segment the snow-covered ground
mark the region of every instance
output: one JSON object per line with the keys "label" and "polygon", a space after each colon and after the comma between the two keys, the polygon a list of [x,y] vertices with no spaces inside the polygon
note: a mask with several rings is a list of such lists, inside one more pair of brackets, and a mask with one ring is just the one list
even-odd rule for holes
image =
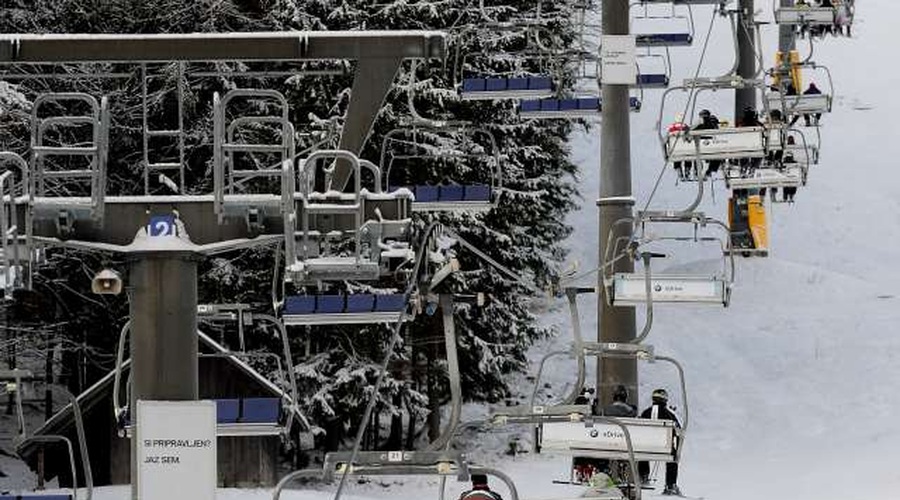
{"label": "snow-covered ground", "polygon": [[[811,168],[809,186],[798,193],[796,205],[771,208],[771,256],[767,259],[738,261],[737,281],[730,308],[658,306],[649,344],[683,362],[687,373],[691,420],[679,481],[685,493],[711,499],[750,500],[773,497],[800,500],[892,499],[900,496],[900,429],[896,418],[895,389],[900,381],[900,336],[895,334],[900,315],[900,176],[895,170],[900,153],[900,101],[895,94],[900,75],[891,46],[900,4],[891,0],[858,1],[854,38],[829,39],[816,45],[815,60],[832,68],[837,93],[834,112],[822,119],[822,164]],[[524,499],[578,496],[578,488],[551,484],[567,473],[565,457],[522,455],[513,458],[501,455],[509,436],[499,432],[470,439],[472,456],[513,476]],[[596,267],[598,167],[598,130],[575,139],[572,152],[582,169],[583,208],[569,219],[576,231],[569,242],[582,271]],[[633,119],[634,194],[642,205],[663,165],[654,129],[661,91],[647,91],[642,112]],[[407,480],[354,486],[347,498],[419,499],[437,496],[437,480]],[[731,65],[726,23],[718,21],[703,75],[724,73]],[[678,209],[692,199],[694,185],[677,185],[668,171],[652,206]],[[661,365],[641,366],[642,404],[653,387],[662,384],[677,394],[673,373]],[[558,361],[546,374],[554,395],[561,394],[575,371],[571,361]],[[560,338],[535,350],[534,357],[567,341],[569,319],[563,303],[543,320],[561,326]],[[693,73],[700,50],[675,48],[676,82]],[[731,92],[719,92],[700,105],[731,119]],[[589,336],[596,330],[595,298],[581,298],[582,326]],[[720,187],[714,200],[704,201],[703,210],[724,219],[727,199]],[[269,499],[267,491],[222,490],[220,499]],[[715,264],[705,256],[695,261],[682,249],[673,265],[701,269]],[[128,488],[108,488],[97,492],[96,500],[125,500]],[[285,498],[296,500],[329,499],[324,492],[291,491]],[[708,8],[695,8],[699,36],[709,21]],[[775,51],[774,27],[767,27],[767,66]],[[462,486],[451,483],[448,498],[454,498]],[[483,414],[484,408],[467,408],[467,416]],[[520,391],[530,393],[530,385],[524,378]],[[762,1],[757,7],[770,12],[770,3]],[[673,119],[675,106],[668,106],[667,119]]]}

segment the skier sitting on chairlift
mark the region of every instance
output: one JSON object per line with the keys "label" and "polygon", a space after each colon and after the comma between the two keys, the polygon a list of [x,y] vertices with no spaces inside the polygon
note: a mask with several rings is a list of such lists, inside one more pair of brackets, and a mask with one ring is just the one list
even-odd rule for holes
{"label": "skier sitting on chairlift", "polygon": [[637,408],[627,403],[628,395],[627,388],[623,385],[618,385],[613,392],[612,402],[604,407],[602,413],[603,416],[619,417],[635,417],[637,413]]}
{"label": "skier sitting on chairlift", "polygon": [[[644,410],[639,417],[644,418],[658,420],[669,420],[674,421],[676,426],[680,426],[679,420],[672,410],[668,408],[668,395],[665,389],[655,389],[652,394],[652,402],[651,406]],[[680,490],[677,485],[678,467],[678,462],[668,462],[666,465],[664,495],[672,495],[681,496]],[[643,484],[649,484],[649,479],[650,467],[649,462],[643,461],[638,464],[639,473]]]}
{"label": "skier sitting on chairlift", "polygon": [[472,485],[472,489],[461,494],[458,500],[503,500],[501,495],[491,490],[488,484],[487,476],[483,474],[472,474],[471,477]]}
{"label": "skier sitting on chairlift", "polygon": [[[820,89],[816,85],[813,81],[812,81],[806,91],[804,91],[804,95],[821,95],[822,93]],[[811,127],[811,114],[805,114],[803,115],[806,127]],[[822,113],[815,113],[815,126],[818,126]]]}

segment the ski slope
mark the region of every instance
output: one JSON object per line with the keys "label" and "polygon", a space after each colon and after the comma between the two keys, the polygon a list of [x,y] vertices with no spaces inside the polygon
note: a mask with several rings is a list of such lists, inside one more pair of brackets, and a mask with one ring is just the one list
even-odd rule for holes
{"label": "ski slope", "polygon": [[[900,473],[895,462],[900,453],[900,431],[895,413],[895,388],[900,379],[900,343],[895,330],[900,318],[900,220],[897,195],[900,191],[896,160],[900,155],[900,105],[895,88],[900,72],[883,50],[896,43],[892,37],[900,4],[886,0],[859,1],[853,39],[829,39],[816,44],[814,60],[831,68],[836,92],[834,112],[822,119],[822,164],[811,167],[808,187],[799,191],[796,205],[771,207],[771,257],[763,260],[739,260],[732,304],[727,309],[686,306],[655,307],[656,321],[647,342],[686,364],[691,420],[679,480],[684,493],[712,499],[749,500],[765,497],[824,500],[853,498],[890,499],[900,496]],[[583,176],[584,209],[572,216],[572,251],[584,270],[596,267],[598,171],[595,158],[600,146],[596,136],[584,136],[574,146]],[[643,111],[632,120],[633,189],[642,208],[662,164],[654,127],[661,92],[647,92]],[[675,185],[674,175],[667,171],[651,207],[676,209],[687,205],[695,193],[695,185]],[[674,376],[662,367],[641,365],[642,404],[647,405],[647,395],[658,383],[677,393]],[[702,75],[722,74],[730,65],[727,43],[714,44]],[[676,82],[694,72],[699,53],[697,49],[676,49]],[[701,101],[715,113],[730,119],[732,92],[718,92],[714,100]],[[596,299],[583,298],[581,304],[583,327],[589,336],[596,328]],[[706,200],[701,208],[710,215],[726,218],[727,197],[719,187],[716,200]],[[572,364],[560,364],[553,374],[560,386],[571,378]],[[768,68],[778,43],[771,26],[765,38]],[[673,266],[703,268],[714,263],[682,257]],[[563,310],[546,319],[567,329],[569,315]],[[699,31],[709,19],[695,8]],[[717,27],[715,40],[728,39],[723,26]],[[757,8],[771,12],[770,2],[757,2]],[[675,107],[667,105],[667,122],[673,120]]]}

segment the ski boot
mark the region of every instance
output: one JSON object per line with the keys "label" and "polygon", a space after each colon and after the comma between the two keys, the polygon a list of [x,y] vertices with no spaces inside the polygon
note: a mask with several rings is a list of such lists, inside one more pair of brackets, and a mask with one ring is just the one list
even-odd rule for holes
{"label": "ski boot", "polygon": [[674,485],[667,485],[664,489],[662,493],[662,495],[673,496],[681,496],[681,493],[679,488],[677,485],[673,484]]}

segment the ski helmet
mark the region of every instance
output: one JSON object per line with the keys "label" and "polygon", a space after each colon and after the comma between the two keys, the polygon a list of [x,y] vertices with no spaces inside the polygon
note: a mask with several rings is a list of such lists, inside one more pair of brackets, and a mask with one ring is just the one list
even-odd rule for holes
{"label": "ski helmet", "polygon": [[668,402],[668,395],[665,389],[660,388],[653,391],[652,396],[653,401]]}

